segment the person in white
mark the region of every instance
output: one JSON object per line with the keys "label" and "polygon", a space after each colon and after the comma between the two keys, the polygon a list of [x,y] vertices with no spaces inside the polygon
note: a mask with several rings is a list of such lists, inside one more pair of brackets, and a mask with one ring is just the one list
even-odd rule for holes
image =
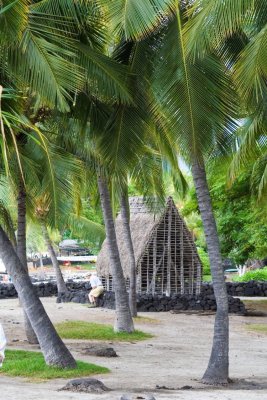
{"label": "person in white", "polygon": [[89,293],[88,297],[91,304],[96,305],[96,298],[100,296],[104,291],[104,288],[101,281],[97,275],[89,273],[87,276],[89,279],[92,289]]}
{"label": "person in white", "polygon": [[4,360],[5,356],[5,351],[6,343],[7,343],[4,331],[2,326],[0,322],[0,367],[2,367],[2,364]]}

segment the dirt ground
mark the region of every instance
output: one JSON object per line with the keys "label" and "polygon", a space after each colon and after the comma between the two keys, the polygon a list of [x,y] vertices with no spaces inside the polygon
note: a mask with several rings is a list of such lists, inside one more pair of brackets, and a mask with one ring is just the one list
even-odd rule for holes
{"label": "dirt ground", "polygon": [[[136,322],[136,328],[156,335],[151,339],[140,342],[118,343],[109,341],[105,344],[115,349],[119,357],[115,358],[104,358],[83,355],[83,350],[91,341],[82,341],[66,340],[67,345],[77,359],[95,363],[109,368],[111,373],[97,376],[111,391],[101,395],[91,394],[81,394],[57,391],[67,382],[63,379],[39,383],[30,382],[25,379],[7,377],[0,374],[0,400],[45,400],[49,399],[62,400],[78,399],[95,400],[119,400],[123,393],[153,394],[156,400],[209,400],[213,399],[232,400],[267,400],[267,335],[251,332],[246,329],[246,323],[266,323],[266,317],[254,317],[230,316],[230,375],[234,383],[225,388],[216,388],[203,385],[198,382],[204,372],[208,362],[212,340],[214,315],[200,315],[174,314],[168,313],[140,313],[140,315],[150,317],[154,320]],[[77,319],[87,321],[105,323],[113,323],[114,317],[114,311],[101,309],[91,309],[79,304],[55,304],[55,298],[41,299],[53,322],[57,322]],[[36,350],[37,346],[28,346],[23,332],[22,313],[17,299],[11,300],[0,300],[0,318],[6,332],[9,348],[28,349]],[[193,387],[186,390],[182,386]]]}

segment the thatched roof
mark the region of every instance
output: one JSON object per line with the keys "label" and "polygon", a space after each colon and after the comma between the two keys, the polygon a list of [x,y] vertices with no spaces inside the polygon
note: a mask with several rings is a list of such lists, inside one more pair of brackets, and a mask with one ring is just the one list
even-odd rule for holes
{"label": "thatched roof", "polygon": [[[164,217],[166,210],[171,206],[175,208],[183,226],[184,232],[190,243],[194,248],[195,257],[198,257],[191,235],[178,211],[174,205],[172,198],[169,198],[165,207],[156,202],[147,204],[144,201],[142,197],[132,197],[129,199],[130,209],[130,226],[136,261],[136,266],[143,256],[150,238],[153,233]],[[121,219],[121,214],[118,214],[115,223],[116,232],[118,241],[120,256],[125,277],[129,277],[130,273],[129,268],[130,260],[127,248],[123,240],[123,231]],[[110,269],[109,262],[110,258],[108,252],[107,242],[106,239],[103,243],[102,248],[97,259],[97,270],[99,275],[104,276],[108,276],[110,273]]]}

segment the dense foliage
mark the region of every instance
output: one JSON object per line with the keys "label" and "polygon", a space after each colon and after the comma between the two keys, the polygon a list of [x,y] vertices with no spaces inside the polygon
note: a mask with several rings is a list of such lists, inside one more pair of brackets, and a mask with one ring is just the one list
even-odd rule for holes
{"label": "dense foliage", "polygon": [[[218,229],[222,254],[223,258],[230,259],[234,264],[243,265],[248,259],[263,259],[267,257],[267,245],[266,241],[267,231],[267,208],[265,203],[251,194],[251,169],[243,173],[230,185],[227,178],[227,166],[222,164],[216,168],[213,166],[209,176],[209,181],[213,203]],[[199,254],[205,254],[206,247],[203,232],[201,219],[197,218],[198,212],[197,202],[194,189],[192,187],[189,191],[182,210],[191,231],[194,235],[199,249]]]}
{"label": "dense foliage", "polygon": [[243,276],[237,277],[233,280],[236,281],[243,282],[247,282],[252,280],[257,281],[267,281],[267,267],[266,267],[262,269],[258,269],[251,271],[246,272]]}

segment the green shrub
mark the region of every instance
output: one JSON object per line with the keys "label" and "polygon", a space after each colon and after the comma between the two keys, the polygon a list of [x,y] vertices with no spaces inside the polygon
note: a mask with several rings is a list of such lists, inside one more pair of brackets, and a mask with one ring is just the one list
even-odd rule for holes
{"label": "green shrub", "polygon": [[203,275],[209,275],[211,274],[210,267],[209,259],[208,255],[204,249],[200,247],[197,247],[198,254],[200,258],[203,268]]}
{"label": "green shrub", "polygon": [[202,277],[202,281],[205,282],[212,282],[212,276],[210,275],[203,275]]}
{"label": "green shrub", "polygon": [[267,267],[266,267],[262,269],[258,269],[251,271],[246,272],[243,276],[239,277],[240,276],[236,276],[234,279],[234,281],[243,282],[247,282],[252,280],[259,281],[267,281]]}

